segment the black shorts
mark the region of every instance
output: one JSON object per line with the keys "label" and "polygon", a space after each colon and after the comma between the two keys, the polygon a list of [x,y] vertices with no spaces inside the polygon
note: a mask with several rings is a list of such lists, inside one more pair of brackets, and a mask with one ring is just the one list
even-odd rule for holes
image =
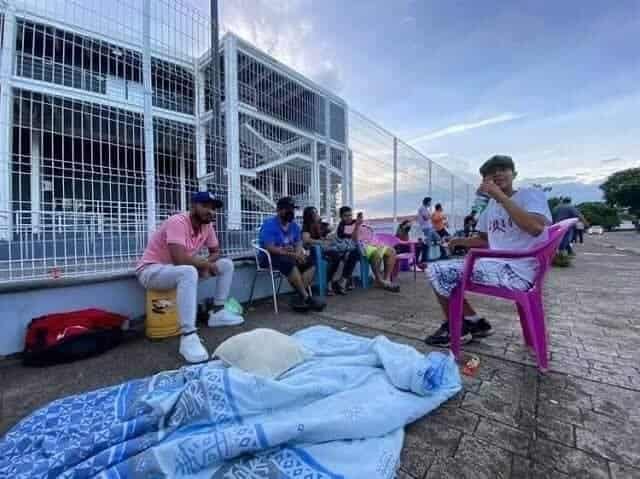
{"label": "black shorts", "polygon": [[[306,261],[302,264],[298,264],[293,258],[282,255],[271,255],[272,266],[274,270],[280,271],[284,276],[288,277],[296,266],[300,272],[303,273],[314,266],[313,255],[308,255]],[[268,261],[265,255],[260,259],[261,267],[268,268]]]}

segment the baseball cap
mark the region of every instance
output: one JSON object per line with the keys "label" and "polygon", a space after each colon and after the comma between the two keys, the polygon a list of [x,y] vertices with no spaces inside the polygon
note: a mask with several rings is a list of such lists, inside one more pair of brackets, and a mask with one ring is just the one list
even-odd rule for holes
{"label": "baseball cap", "polygon": [[223,206],[223,201],[217,198],[211,193],[207,191],[201,191],[193,194],[191,199],[193,203],[211,203],[214,208],[219,208]]}
{"label": "baseball cap", "polygon": [[285,209],[295,209],[296,207],[294,200],[290,197],[283,197],[278,200],[277,204],[277,208],[278,210]]}

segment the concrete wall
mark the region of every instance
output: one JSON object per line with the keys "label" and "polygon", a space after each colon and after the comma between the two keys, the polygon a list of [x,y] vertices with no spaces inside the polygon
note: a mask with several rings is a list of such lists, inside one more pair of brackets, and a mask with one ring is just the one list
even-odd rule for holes
{"label": "concrete wall", "polygon": [[[47,287],[0,293],[0,357],[23,351],[26,327],[32,319],[43,315],[93,307],[103,309],[133,318],[138,318],[144,315],[145,291],[134,276],[124,278],[58,287]],[[251,285],[256,267],[250,263],[237,263],[232,289],[232,296],[241,302],[248,301]],[[256,284],[255,298],[263,298],[271,295],[271,286],[268,274],[261,273]],[[200,283],[198,295],[200,301],[213,295],[214,278]],[[289,285],[284,281],[281,291],[289,291]]]}

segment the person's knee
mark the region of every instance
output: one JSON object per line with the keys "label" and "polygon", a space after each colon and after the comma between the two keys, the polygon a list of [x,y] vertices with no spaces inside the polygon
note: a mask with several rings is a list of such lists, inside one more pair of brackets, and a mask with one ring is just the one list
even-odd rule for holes
{"label": "person's knee", "polygon": [[179,274],[178,282],[183,282],[197,284],[199,275],[197,270],[194,266],[190,265],[181,265],[176,267]]}
{"label": "person's knee", "polygon": [[215,264],[221,274],[232,274],[234,271],[234,264],[232,260],[228,258],[222,258],[218,260],[217,260]]}

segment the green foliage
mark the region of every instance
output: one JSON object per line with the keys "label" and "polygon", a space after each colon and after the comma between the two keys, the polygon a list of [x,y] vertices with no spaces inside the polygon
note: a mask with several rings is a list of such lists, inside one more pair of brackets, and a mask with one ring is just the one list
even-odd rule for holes
{"label": "green foliage", "polygon": [[603,202],[587,202],[579,204],[577,207],[588,222],[592,225],[599,225],[609,231],[614,227],[620,226],[620,220],[617,209],[608,205]]}
{"label": "green foliage", "polygon": [[640,215],[640,168],[630,168],[630,169],[619,171],[609,176],[605,182],[599,187],[603,190],[605,198],[608,204],[622,208],[629,208],[630,212],[635,215]]}

